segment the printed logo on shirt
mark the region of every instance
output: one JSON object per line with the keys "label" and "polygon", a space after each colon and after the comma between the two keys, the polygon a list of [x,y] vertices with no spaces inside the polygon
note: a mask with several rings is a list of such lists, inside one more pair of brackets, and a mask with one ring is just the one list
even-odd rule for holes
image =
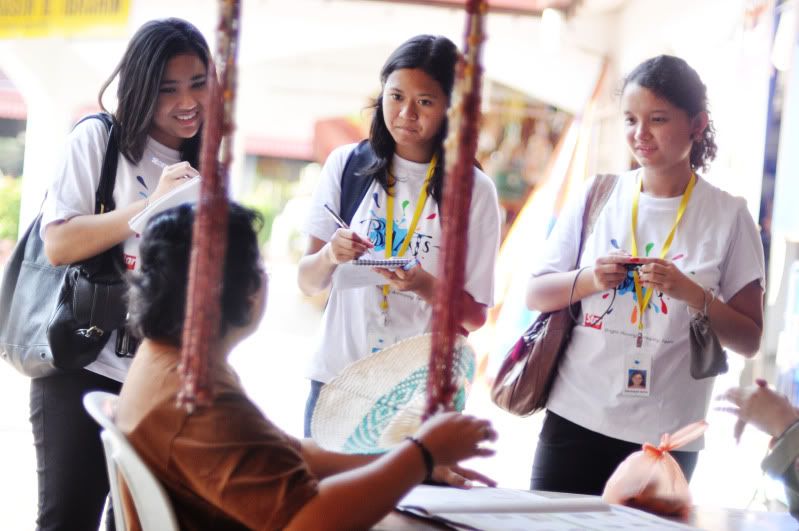
{"label": "printed logo on shirt", "polygon": [[602,330],[603,326],[602,315],[586,314],[585,313],[583,326],[588,327],[599,330]]}
{"label": "printed logo on shirt", "polygon": [[[374,209],[370,209],[368,217],[360,223],[366,223],[366,235],[374,245],[374,251],[378,252],[386,250],[386,237],[387,219],[379,215]],[[401,218],[394,220],[392,228],[393,233],[391,255],[397,256],[407,236],[411,219],[410,221],[407,211],[411,203],[407,200],[403,200],[400,205]],[[425,255],[438,246],[433,244],[431,235],[416,231],[411,236],[407,255],[417,257]],[[376,193],[372,196],[373,206],[380,209],[379,199]],[[426,220],[436,219],[437,215],[433,213],[425,217]]]}
{"label": "printed logo on shirt", "polygon": [[124,259],[126,267],[129,270],[134,270],[136,266],[137,257],[135,255],[125,254],[124,255]]}

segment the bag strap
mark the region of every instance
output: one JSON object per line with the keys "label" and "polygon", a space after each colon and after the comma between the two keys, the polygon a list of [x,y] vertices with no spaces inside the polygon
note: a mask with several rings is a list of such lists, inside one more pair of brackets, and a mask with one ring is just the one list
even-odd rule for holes
{"label": "bag strap", "polygon": [[588,193],[582,219],[582,227],[575,269],[579,267],[586,237],[591,234],[596,221],[616,184],[618,178],[618,174],[597,174]]}
{"label": "bag strap", "polygon": [[374,179],[374,175],[364,175],[363,171],[376,161],[376,156],[367,138],[358,143],[348,156],[341,177],[341,194],[339,214],[344,221],[349,225],[360,204]]}
{"label": "bag strap", "polygon": [[[580,268],[580,262],[586,238],[592,231],[599,214],[609,198],[611,193],[618,179],[618,174],[597,174],[588,192],[582,220],[581,232],[575,269]],[[579,269],[573,281],[569,295],[568,308],[569,314],[573,321],[577,322],[575,305],[572,301],[578,278],[585,268],[585,267]]]}
{"label": "bag strap", "polygon": [[107,212],[115,209],[115,203],[113,197],[113,192],[115,185],[117,165],[119,156],[118,145],[118,135],[117,128],[114,127],[113,119],[109,113],[101,112],[84,117],[77,123],[79,124],[88,119],[99,119],[105,126],[109,136],[101,168],[100,180],[95,195],[95,214]]}
{"label": "bag strap", "polygon": [[[109,113],[101,112],[84,117],[76,125],[90,119],[98,119],[103,123],[109,133],[109,137],[103,157],[99,183],[95,193],[95,214],[107,213],[115,209],[115,202],[113,198],[119,154],[118,143],[118,127],[115,127],[113,118]],[[81,262],[85,268],[92,271],[101,269],[103,261],[109,260],[118,268],[120,273],[124,271],[123,244],[119,243],[96,256],[87,259]]]}

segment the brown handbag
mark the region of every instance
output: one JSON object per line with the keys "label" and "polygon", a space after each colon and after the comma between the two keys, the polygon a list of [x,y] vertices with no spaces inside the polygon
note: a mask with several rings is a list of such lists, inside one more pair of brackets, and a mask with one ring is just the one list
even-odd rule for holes
{"label": "brown handbag", "polygon": [[[579,271],[573,282],[568,307],[552,312],[539,314],[532,324],[507,353],[492,385],[491,398],[498,407],[519,416],[528,416],[545,408],[557,372],[557,368],[568,343],[580,309],[580,302],[571,303]],[[575,269],[579,266],[586,236],[591,233],[596,220],[618,179],[616,174],[603,174],[596,177],[588,193],[582,221],[582,227]]]}

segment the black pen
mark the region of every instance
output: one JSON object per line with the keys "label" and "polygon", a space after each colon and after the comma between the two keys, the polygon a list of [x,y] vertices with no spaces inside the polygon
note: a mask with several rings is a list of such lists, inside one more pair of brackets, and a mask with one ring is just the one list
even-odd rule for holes
{"label": "black pen", "polygon": [[323,206],[328,213],[335,221],[338,226],[344,229],[349,229],[348,225],[332,208],[327,205],[329,204],[324,204]]}

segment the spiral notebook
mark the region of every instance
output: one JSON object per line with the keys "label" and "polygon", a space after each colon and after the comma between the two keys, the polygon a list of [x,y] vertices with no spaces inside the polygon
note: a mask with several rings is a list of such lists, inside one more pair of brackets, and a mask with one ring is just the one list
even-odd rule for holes
{"label": "spiral notebook", "polygon": [[397,268],[402,267],[410,263],[413,259],[409,258],[392,258],[388,259],[366,258],[352,260],[352,265],[359,266],[365,266],[387,268]]}

